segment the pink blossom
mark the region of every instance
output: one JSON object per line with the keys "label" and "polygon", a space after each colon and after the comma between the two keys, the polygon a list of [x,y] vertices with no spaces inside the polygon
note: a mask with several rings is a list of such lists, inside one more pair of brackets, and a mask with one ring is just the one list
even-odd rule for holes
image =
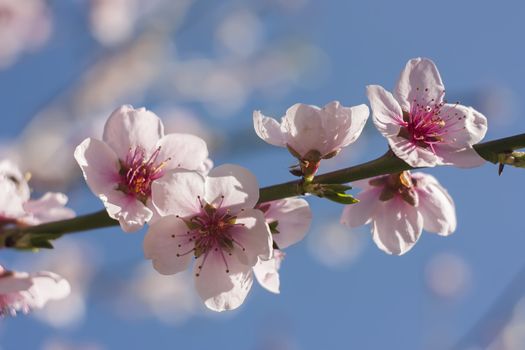
{"label": "pink blossom", "polygon": [[74,211],[65,207],[67,200],[67,196],[61,193],[56,193],[50,192],[46,193],[40,198],[36,200],[31,200],[29,187],[26,179],[15,165],[8,160],[0,161],[0,226],[12,224],[21,225],[37,225],[43,223],[71,218],[75,216]]}
{"label": "pink blossom", "polygon": [[82,170],[88,186],[103,202],[110,216],[118,221],[125,232],[137,231],[157,213],[151,202],[151,189],[154,181],[162,178],[167,171],[177,168],[193,170],[205,169],[208,154],[207,147],[203,140],[195,136],[187,134],[164,134],[163,124],[155,114],[143,108],[134,109],[126,104],[114,111],[106,122],[103,135],[103,141],[91,138],[85,140],[75,149],[75,157]]}
{"label": "pink blossom", "polygon": [[6,67],[12,64],[20,53],[34,49],[46,42],[50,35],[51,31],[51,21],[49,8],[45,0],[0,0],[0,68]]}
{"label": "pink blossom", "polygon": [[70,286],[67,281],[58,275],[51,272],[44,271],[32,274],[21,272],[7,271],[0,265],[0,316],[7,316],[9,315],[14,316],[18,312],[28,313],[32,309],[37,308],[41,308],[50,300],[55,300],[64,298],[70,294]]}
{"label": "pink blossom", "polygon": [[299,198],[288,198],[284,199],[267,202],[258,205],[255,207],[263,212],[267,223],[270,229],[274,243],[279,249],[274,249],[272,258],[268,260],[260,259],[256,266],[254,266],[253,271],[258,282],[266,289],[274,293],[279,293],[280,282],[278,273],[282,261],[285,255],[280,249],[286,248],[302,240],[310,227],[312,216],[310,208],[306,200]]}
{"label": "pink blossom", "polygon": [[377,177],[367,180],[358,181],[354,184],[364,190],[358,194],[359,203],[346,206],[341,217],[341,222],[351,227],[357,227],[368,223],[372,224],[372,236],[374,241],[379,248],[389,254],[401,255],[410,250],[419,238],[423,229],[445,237],[452,234],[456,228],[456,219],[454,202],[448,193],[433,176],[421,173],[410,173],[406,171],[401,173]]}
{"label": "pink blossom", "polygon": [[265,116],[259,111],[254,111],[253,115],[254,127],[258,136],[266,142],[276,146],[287,147],[294,156],[300,160],[303,174],[307,176],[313,175],[317,170],[320,160],[333,157],[343,148],[354,142],[360,135],[368,117],[369,111],[367,105],[362,105],[351,107],[343,107],[338,101],[334,101],[321,108],[315,106],[298,103],[289,108],[279,124],[275,119]]}
{"label": "pink blossom", "polygon": [[252,267],[256,265],[258,259],[269,260],[272,252],[272,237],[262,212],[254,209],[259,197],[259,188],[255,176],[245,169],[234,165],[223,165],[211,170],[206,177],[195,171],[177,170],[171,171],[152,185],[153,202],[162,217],[151,225],[144,241],[145,258],[153,260],[153,266],[159,273],[169,275],[184,271],[190,264],[193,256],[196,260],[193,268],[196,290],[209,309],[216,311],[230,310],[241,306],[253,283]]}
{"label": "pink blossom", "polygon": [[386,137],[393,152],[412,167],[431,167],[437,165],[452,165],[460,167],[474,167],[484,164],[484,159],[479,156],[472,146],[482,140],[487,130],[487,120],[483,115],[471,107],[462,106],[458,103],[450,104],[444,100],[445,89],[437,68],[431,60],[424,58],[417,58],[409,60],[401,75],[393,95],[380,86],[376,85],[367,86],[367,93],[372,109],[374,122],[379,131]]}

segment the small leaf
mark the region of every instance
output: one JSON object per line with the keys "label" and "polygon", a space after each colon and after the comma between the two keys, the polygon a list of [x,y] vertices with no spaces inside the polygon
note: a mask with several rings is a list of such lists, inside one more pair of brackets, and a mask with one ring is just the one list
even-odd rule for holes
{"label": "small leaf", "polygon": [[268,223],[269,228],[271,233],[274,234],[279,234],[280,232],[277,228],[279,223],[278,221],[275,221]]}
{"label": "small leaf", "polygon": [[352,196],[353,195],[342,193],[333,192],[331,193],[325,193],[324,197],[330,200],[338,203],[347,205],[352,204],[358,203],[360,201]]}

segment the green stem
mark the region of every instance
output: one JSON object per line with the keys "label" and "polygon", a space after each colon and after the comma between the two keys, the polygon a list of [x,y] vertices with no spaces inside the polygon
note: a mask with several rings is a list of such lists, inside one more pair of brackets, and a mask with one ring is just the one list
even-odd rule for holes
{"label": "green stem", "polygon": [[[118,225],[118,221],[109,218],[105,210],[71,219],[42,224],[36,226],[9,228],[0,233],[0,246],[5,246],[10,237],[20,237],[26,234],[64,234],[101,228]],[[382,156],[374,160],[358,165],[316,176],[313,182],[327,184],[342,184],[381,175],[414,169],[389,151]],[[525,147],[525,133],[514,136],[478,144],[474,146],[479,155],[490,162],[497,163],[499,154],[511,151]],[[264,202],[302,195],[304,194],[302,180],[296,180],[260,189],[260,197],[259,202]]]}

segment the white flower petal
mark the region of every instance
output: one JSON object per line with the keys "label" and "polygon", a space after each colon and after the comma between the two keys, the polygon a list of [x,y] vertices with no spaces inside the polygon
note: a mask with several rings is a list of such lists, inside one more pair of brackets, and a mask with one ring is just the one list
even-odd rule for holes
{"label": "white flower petal", "polygon": [[169,275],[177,273],[187,269],[194,255],[192,251],[194,243],[189,241],[188,228],[181,218],[170,215],[161,218],[151,225],[144,239],[143,245],[145,258],[151,259],[154,267],[158,272],[165,275]]}
{"label": "white flower petal", "polygon": [[373,240],[379,248],[389,254],[401,255],[409,251],[417,241],[421,234],[423,226],[423,220],[422,216],[417,209],[404,202],[399,198],[395,198],[382,203],[376,208],[376,212],[372,224],[372,232]]}
{"label": "white flower petal", "polygon": [[180,170],[173,170],[167,173],[161,178],[153,182],[152,187],[152,201],[155,207],[161,215],[177,215],[184,217],[197,214],[200,210],[200,203],[198,197],[204,200],[204,190],[205,180],[198,172],[179,169]]}
{"label": "white flower petal", "polygon": [[160,147],[160,151],[157,157],[159,162],[166,162],[165,167],[167,169],[182,168],[190,170],[199,170],[207,159],[208,155],[207,145],[204,140],[196,136],[188,134],[180,134],[175,133],[166,135],[159,140],[157,147]]}
{"label": "white flower petal", "polygon": [[[252,267],[240,263],[234,255],[230,257],[226,253],[227,268],[220,253],[221,252],[210,251],[203,265],[204,257],[199,258],[196,262],[194,269],[196,290],[208,308],[214,311],[219,311],[232,310],[238,308],[244,301],[253,283],[252,271]],[[202,266],[201,270],[198,266]]]}
{"label": "white flower petal", "polygon": [[385,137],[390,137],[398,135],[400,130],[400,126],[403,122],[402,117],[403,113],[399,104],[394,98],[391,93],[387,91],[382,87],[378,85],[369,85],[367,88],[367,94],[371,107],[373,116],[373,120],[376,127]]}
{"label": "white flower petal", "polygon": [[221,202],[223,207],[228,208],[233,212],[237,212],[245,208],[253,208],[256,204],[259,198],[259,186],[256,177],[248,169],[232,164],[225,164],[211,170],[205,182],[205,197],[208,203],[218,206]]}
{"label": "white flower petal", "polygon": [[281,131],[280,125],[275,119],[265,116],[259,111],[253,111],[253,117],[254,129],[259,137],[268,143],[277,146],[286,147],[286,142]]}
{"label": "white flower petal", "polygon": [[444,137],[446,143],[457,148],[462,148],[466,146],[475,144],[483,139],[487,131],[487,120],[485,116],[471,107],[459,105],[446,104],[443,108],[440,116],[446,121]]}
{"label": "white flower petal", "polygon": [[280,232],[272,235],[279,248],[284,249],[302,240],[308,231],[311,223],[312,215],[310,208],[307,201],[301,198],[287,198],[285,199],[264,203],[264,205],[270,205],[269,209],[264,213],[267,223],[278,222],[277,229]]}
{"label": "white flower petal", "polygon": [[121,160],[125,159],[130,149],[134,149],[138,146],[142,147],[148,156],[154,151],[157,143],[164,135],[163,125],[161,121],[154,113],[143,108],[134,109],[131,105],[123,105],[114,111],[110,116],[105,124],[103,136],[103,141],[110,146]]}
{"label": "white flower petal", "polygon": [[323,115],[320,108],[316,106],[298,103],[287,109],[285,117],[282,119],[281,129],[285,135],[285,142],[302,156],[313,149],[322,152],[321,145],[323,138],[320,134],[323,130]]}
{"label": "white flower petal", "polygon": [[408,61],[400,76],[399,80],[394,91],[394,95],[403,110],[409,112],[411,104],[415,101],[421,105],[425,106],[431,104],[438,104],[442,102],[445,92],[444,86],[436,66],[432,61],[426,58],[416,58]]}

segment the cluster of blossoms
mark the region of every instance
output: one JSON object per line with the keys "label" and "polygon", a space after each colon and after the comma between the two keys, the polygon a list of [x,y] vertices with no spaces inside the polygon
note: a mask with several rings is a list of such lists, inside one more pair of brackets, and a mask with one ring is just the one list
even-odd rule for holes
{"label": "cluster of blossoms", "polygon": [[[113,112],[105,124],[102,140],[88,138],[77,147],[74,154],[89,187],[102,201],[110,217],[118,221],[124,232],[133,232],[148,224],[143,246],[145,256],[160,274],[173,275],[192,267],[196,290],[208,308],[215,311],[233,310],[243,303],[255,279],[267,290],[278,294],[280,289],[279,270],[285,254],[282,250],[300,241],[308,231],[312,216],[307,200],[295,197],[266,202],[260,201],[258,180],[250,171],[229,163],[214,168],[205,142],[197,136],[177,133],[165,134],[161,120],[153,112],[124,105]],[[373,240],[380,249],[390,254],[402,255],[413,247],[424,230],[445,236],[453,233],[457,225],[453,199],[434,177],[422,173],[398,172],[355,182],[362,190],[355,200],[345,193],[350,187],[339,184],[319,184],[314,180],[321,161],[335,156],[359,137],[369,116],[368,106],[344,107],[335,100],[322,108],[298,103],[288,109],[280,123],[258,111],[253,114],[254,127],[258,136],[270,144],[286,148],[299,162],[290,172],[302,178],[298,183],[302,190],[346,204],[341,219],[342,224],[354,227],[370,223]],[[486,118],[470,107],[445,102],[443,84],[434,63],[428,59],[416,58],[407,63],[393,94],[378,86],[368,86],[367,91],[376,128],[387,138],[392,153],[412,167],[429,167],[440,165],[472,167],[481,165],[484,161],[472,147],[486,135]],[[58,194],[47,194],[40,200],[30,201],[27,184],[19,172],[8,173],[9,166],[2,165],[3,182],[11,184],[0,192],[0,225],[33,224],[74,215],[63,207],[66,198]],[[25,309],[24,304],[10,294],[11,289],[4,287],[3,310]],[[14,204],[7,205],[14,197],[20,200]],[[4,283],[0,274],[0,294]]]}
{"label": "cluster of blossoms", "polygon": [[[30,226],[53,221],[72,218],[76,214],[70,209],[65,207],[68,198],[62,193],[46,193],[39,199],[30,199],[30,190],[27,179],[15,165],[8,161],[0,161],[0,231],[5,228]],[[14,315],[19,311],[26,313],[31,309],[43,307],[48,300],[59,299],[66,297],[70,291],[69,283],[61,277],[51,272],[44,271],[33,274],[9,271],[0,265],[0,315]],[[6,245],[7,241],[2,243]]]}

